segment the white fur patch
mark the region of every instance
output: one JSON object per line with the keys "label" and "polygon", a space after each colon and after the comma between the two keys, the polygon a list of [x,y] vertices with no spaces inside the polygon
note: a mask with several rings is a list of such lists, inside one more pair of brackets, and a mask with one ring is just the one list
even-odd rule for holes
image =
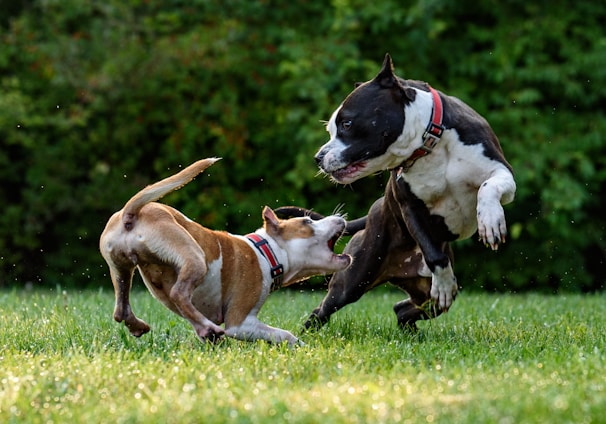
{"label": "white fur patch", "polygon": [[[431,271],[427,265],[424,260],[423,260],[418,270],[417,271],[419,276],[428,277],[432,276],[432,275]],[[423,254],[419,246],[417,245],[414,250],[417,253],[422,256]],[[410,258],[412,261],[412,256]]]}
{"label": "white fur patch", "polygon": [[458,289],[456,279],[451,264],[448,262],[448,266],[444,268],[437,266],[432,276],[431,296],[441,309],[446,310],[451,306]]}
{"label": "white fur patch", "polygon": [[253,340],[260,339],[275,343],[281,343],[285,341],[292,345],[299,343],[298,339],[290,332],[278,328],[272,327],[260,321],[254,314],[250,314],[240,325],[231,327],[225,331],[227,336],[242,340]]}
{"label": "white fur patch", "polygon": [[504,242],[507,232],[504,211],[501,205],[512,202],[516,188],[515,183],[511,174],[507,169],[502,169],[497,171],[481,185],[477,195],[477,213],[478,231],[480,239],[494,250],[498,250],[498,245]]}
{"label": "white fur patch", "polygon": [[477,229],[476,210],[476,204],[477,190],[484,180],[489,177],[491,170],[503,165],[484,156],[482,145],[464,145],[459,139],[455,130],[449,130],[444,133],[441,141],[441,145],[430,154],[418,160],[412,168],[406,173],[401,176],[410,186],[413,193],[424,202],[431,213],[445,218],[445,223],[453,234],[457,234],[461,240],[469,238]]}
{"label": "white fur patch", "polygon": [[221,270],[223,266],[223,258],[221,254],[218,259],[207,264],[208,270],[204,278],[203,283],[196,287],[192,295],[192,302],[199,311],[213,321],[218,322],[222,321],[221,311],[222,299],[222,291]]}

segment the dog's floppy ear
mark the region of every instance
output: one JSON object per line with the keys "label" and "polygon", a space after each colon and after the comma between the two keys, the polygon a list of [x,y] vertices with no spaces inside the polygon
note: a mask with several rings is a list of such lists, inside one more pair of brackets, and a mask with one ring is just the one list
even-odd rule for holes
{"label": "dog's floppy ear", "polygon": [[279,225],[280,221],[279,219],[271,208],[266,205],[263,210],[263,216],[264,226],[267,232],[268,231],[274,232],[278,230]]}

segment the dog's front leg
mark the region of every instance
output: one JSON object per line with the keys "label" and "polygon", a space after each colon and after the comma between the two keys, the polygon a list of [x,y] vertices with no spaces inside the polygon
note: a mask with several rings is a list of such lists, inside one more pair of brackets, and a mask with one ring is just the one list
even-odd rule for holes
{"label": "dog's front leg", "polygon": [[434,242],[424,229],[418,225],[419,223],[412,218],[409,213],[407,225],[413,236],[418,243],[423,255],[425,262],[431,271],[432,281],[430,295],[440,309],[447,312],[455,298],[458,291],[458,286],[456,277],[453,270],[451,261],[446,252],[448,249],[448,244],[444,242],[441,246]]}
{"label": "dog's front leg", "polygon": [[258,340],[263,340],[277,344],[285,342],[292,346],[297,345],[303,345],[303,343],[288,331],[270,326],[262,322],[255,316],[249,314],[241,324],[235,326],[227,327],[225,333],[228,337],[232,337],[241,340],[249,341]]}
{"label": "dog's front leg", "polygon": [[409,231],[418,244],[426,264],[431,272],[432,282],[430,293],[431,298],[435,301],[441,310],[447,311],[453,302],[458,290],[457,280],[454,274],[451,261],[448,255],[448,243],[444,241],[437,241],[432,237],[430,228],[428,228],[427,221],[420,216],[420,212],[406,204],[402,204],[402,210],[403,216]]}
{"label": "dog's front leg", "polygon": [[478,232],[479,237],[482,242],[494,250],[498,249],[499,245],[505,242],[507,231],[506,222],[504,212],[502,205],[509,203],[513,200],[515,194],[516,186],[513,176],[509,170],[505,168],[497,171],[488,179],[483,182],[478,191],[477,198],[477,210]]}
{"label": "dog's front leg", "polygon": [[430,293],[433,300],[437,302],[438,307],[445,311],[449,309],[456,296],[458,289],[457,281],[450,260],[445,266],[435,266],[432,272],[432,285]]}
{"label": "dog's front leg", "polygon": [[193,305],[192,300],[193,291],[201,282],[206,272],[200,273],[203,261],[196,264],[183,266],[178,275],[177,281],[170,290],[169,296],[171,301],[177,309],[180,315],[190,322],[199,338],[203,341],[215,341],[224,334],[224,330],[207,318]]}

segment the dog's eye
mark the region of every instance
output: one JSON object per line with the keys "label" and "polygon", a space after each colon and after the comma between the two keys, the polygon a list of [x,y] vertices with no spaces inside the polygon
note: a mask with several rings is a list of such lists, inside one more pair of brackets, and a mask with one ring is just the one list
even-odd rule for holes
{"label": "dog's eye", "polygon": [[306,225],[310,225],[310,227],[313,223],[313,220],[309,218],[305,218],[304,220],[304,224]]}
{"label": "dog's eye", "polygon": [[343,130],[347,130],[351,128],[352,125],[352,121],[350,120],[346,120],[348,121],[343,121],[341,125]]}

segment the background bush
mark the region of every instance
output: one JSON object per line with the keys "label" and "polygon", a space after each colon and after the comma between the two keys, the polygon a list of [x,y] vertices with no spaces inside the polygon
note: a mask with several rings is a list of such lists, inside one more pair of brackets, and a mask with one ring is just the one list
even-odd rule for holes
{"label": "background bush", "polygon": [[374,199],[381,195],[386,175],[367,178],[348,187],[338,187],[317,176],[312,154],[328,139],[322,124],[356,83],[374,77],[386,52],[391,52],[399,76],[428,81],[436,88],[463,99],[490,121],[517,175],[517,200],[506,209],[511,238],[496,255],[473,240],[455,243],[457,273],[463,288],[497,290],[602,290],[606,279],[605,156],[606,35],[603,29],[606,4],[592,1],[509,2],[435,0],[366,2],[361,0],[307,1],[251,1],[35,0],[18,2],[2,0],[0,6],[0,199],[4,207],[0,217],[0,286],[29,284],[79,286],[110,285],[105,266],[96,244],[108,217],[140,188],[202,157],[219,156],[225,158],[185,188],[165,200],[206,226],[241,234],[259,226],[262,205],[298,204],[328,214],[341,202],[351,218],[364,214]]}

